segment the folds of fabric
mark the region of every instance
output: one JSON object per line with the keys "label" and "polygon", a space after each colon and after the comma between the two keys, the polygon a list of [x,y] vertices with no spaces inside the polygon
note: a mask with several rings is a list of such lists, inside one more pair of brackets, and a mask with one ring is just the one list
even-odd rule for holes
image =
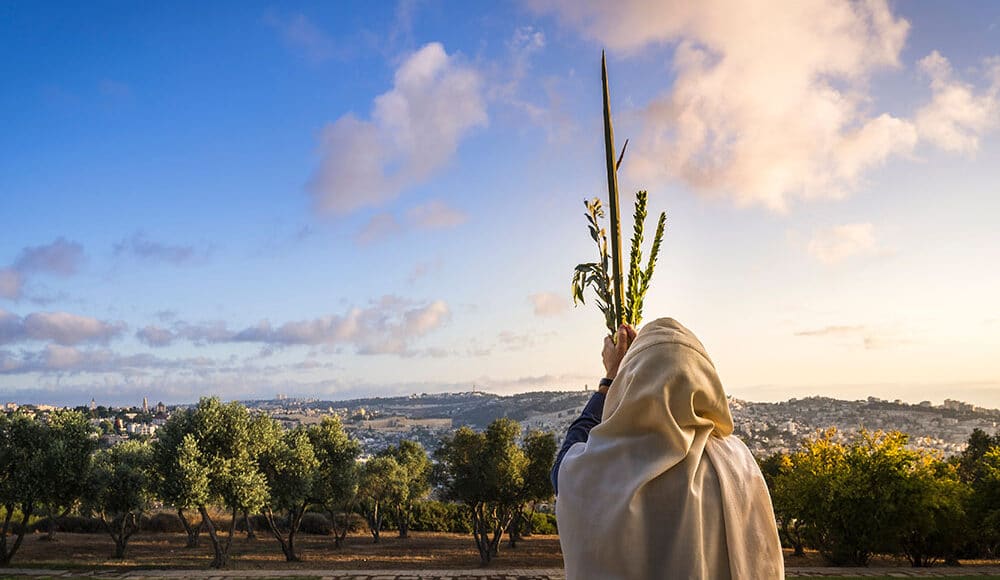
{"label": "folds of fabric", "polygon": [[557,518],[568,580],[682,578],[765,580],[783,578],[782,556],[770,499],[764,480],[747,447],[732,435],[733,426],[726,396],[711,360],[692,333],[672,319],[658,319],[643,328],[627,354],[606,400],[601,424],[591,429],[588,442],[576,444],[568,451],[560,467]]}

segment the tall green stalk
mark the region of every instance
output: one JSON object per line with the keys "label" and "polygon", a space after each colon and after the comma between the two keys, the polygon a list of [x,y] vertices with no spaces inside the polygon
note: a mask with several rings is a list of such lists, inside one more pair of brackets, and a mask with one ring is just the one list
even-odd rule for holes
{"label": "tall green stalk", "polygon": [[[575,267],[572,283],[574,305],[584,303],[585,290],[590,286],[594,289],[597,305],[605,319],[605,324],[613,336],[622,322],[637,327],[641,322],[644,297],[649,287],[665,228],[665,213],[660,214],[649,257],[645,269],[641,269],[643,234],[647,212],[647,194],[645,190],[637,192],[636,197],[627,286],[627,291],[622,282],[619,202],[617,172],[628,144],[627,139],[616,164],[614,139],[606,58],[602,50],[602,73],[604,132],[610,214],[611,244],[609,252],[607,231],[600,224],[604,211],[599,198],[584,201],[587,208],[588,227],[592,238],[598,247],[598,261],[580,264]],[[609,275],[609,261],[612,270]]]}
{"label": "tall green stalk", "polygon": [[614,313],[615,329],[622,323],[624,312],[622,282],[619,197],[617,174],[618,165],[615,161],[615,154],[614,135],[610,102],[609,84],[605,52],[602,50],[602,69],[603,111],[606,163],[609,198],[611,237],[611,255],[613,279],[612,290]]}

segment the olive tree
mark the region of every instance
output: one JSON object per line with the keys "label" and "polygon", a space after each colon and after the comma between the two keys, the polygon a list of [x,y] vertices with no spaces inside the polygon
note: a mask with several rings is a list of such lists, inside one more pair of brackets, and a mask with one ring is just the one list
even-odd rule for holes
{"label": "olive tree", "polygon": [[57,410],[49,414],[47,428],[49,435],[44,456],[45,470],[49,475],[44,482],[44,497],[41,502],[48,516],[48,531],[47,540],[54,540],[55,520],[57,515],[63,515],[75,506],[84,493],[84,487],[91,464],[91,456],[98,444],[92,428],[83,414],[73,410]]}
{"label": "olive tree", "polygon": [[386,507],[407,501],[407,484],[405,470],[393,456],[377,456],[365,462],[361,468],[359,486],[359,496],[361,508],[368,522],[374,543],[379,543]]}
{"label": "olive tree", "polygon": [[334,535],[334,545],[336,549],[342,546],[350,526],[349,518],[357,501],[358,491],[359,469],[356,462],[361,449],[357,441],[349,437],[337,417],[325,417],[320,424],[309,427],[307,432],[319,465],[315,489],[316,500],[329,513]]}
{"label": "olive tree", "polygon": [[138,529],[143,512],[148,508],[151,497],[152,484],[150,476],[151,450],[148,444],[135,441],[127,441],[96,453],[93,469],[87,483],[86,505],[93,511],[97,513],[115,545],[113,557],[120,559],[125,557],[129,539]]}
{"label": "olive tree", "polygon": [[[10,415],[0,414],[0,504],[3,508],[3,522],[0,528],[0,565],[8,565],[22,543],[31,516],[44,496],[46,481],[51,475],[46,470],[45,459],[51,432],[32,417],[22,413],[14,413]],[[20,521],[12,527],[15,514],[20,515]],[[8,538],[13,532],[14,542],[8,546]]]}
{"label": "olive tree", "polygon": [[533,532],[532,523],[539,503],[549,501],[554,495],[550,477],[557,449],[555,434],[533,429],[524,437],[522,448],[527,459],[527,466],[525,470],[523,483],[518,497],[520,501],[508,530],[511,548],[515,548],[518,540],[524,535],[529,535]]}
{"label": "olive tree", "polygon": [[520,503],[528,461],[524,452],[516,443],[521,427],[513,420],[502,418],[492,422],[484,432],[477,432],[468,427],[462,427],[444,439],[434,456],[438,463],[435,477],[445,499],[466,504],[472,513],[473,537],[482,562],[485,566],[497,555],[504,530],[509,526]]}
{"label": "olive tree", "polygon": [[431,465],[429,457],[423,447],[415,441],[403,440],[397,446],[393,446],[383,451],[382,455],[394,458],[401,468],[406,492],[400,497],[393,510],[400,538],[407,538],[412,516],[414,503],[427,497],[431,489],[430,480]]}
{"label": "olive tree", "polygon": [[[223,568],[229,565],[230,551],[238,515],[244,511],[255,512],[260,509],[268,498],[269,492],[266,479],[260,469],[259,453],[274,442],[269,439],[273,431],[265,422],[270,420],[262,416],[253,416],[246,407],[236,402],[224,404],[217,398],[203,398],[191,414],[189,429],[197,448],[197,461],[208,473],[208,497],[197,506],[213,546],[212,567]],[[208,512],[209,502],[219,504],[231,514],[224,537],[215,526]]]}
{"label": "olive tree", "polygon": [[[271,494],[264,507],[264,514],[271,533],[279,543],[287,561],[300,561],[295,549],[295,537],[307,508],[316,500],[320,465],[307,433],[303,428],[284,433],[275,444],[263,452],[261,459],[262,468]],[[287,535],[284,535],[275,521],[274,514],[275,509],[288,513]]]}
{"label": "olive tree", "polygon": [[207,523],[203,520],[196,523],[188,518],[187,510],[197,511],[199,507],[206,504],[209,498],[209,469],[202,458],[198,443],[191,426],[192,411],[181,410],[174,413],[157,433],[158,437],[153,446],[152,457],[154,483],[158,498],[175,509],[187,536],[186,548],[197,548],[200,544],[200,533]]}

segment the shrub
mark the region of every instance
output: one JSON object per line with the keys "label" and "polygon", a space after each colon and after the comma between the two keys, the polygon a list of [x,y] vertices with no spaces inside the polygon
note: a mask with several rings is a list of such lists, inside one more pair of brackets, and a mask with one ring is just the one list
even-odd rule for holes
{"label": "shrub", "polygon": [[[57,532],[68,533],[104,533],[105,529],[100,519],[92,517],[74,516],[55,517],[55,528]],[[29,531],[43,533],[48,531],[49,518],[47,517],[36,521],[29,526]]]}
{"label": "shrub", "polygon": [[337,521],[340,527],[344,525],[345,520],[347,520],[347,528],[349,533],[358,533],[363,531],[367,531],[367,522],[360,514],[353,512],[347,513],[341,512],[336,514]]}
{"label": "shrub", "polygon": [[327,535],[332,534],[332,526],[328,518],[324,514],[313,512],[308,512],[303,515],[300,526],[300,532],[308,534]]}
{"label": "shrub", "polygon": [[436,501],[422,501],[414,504],[412,514],[412,522],[409,529],[413,531],[426,531],[460,533],[472,533],[471,517],[465,505]]}
{"label": "shrub", "polygon": [[[142,530],[157,533],[181,533],[185,531],[183,526],[178,517],[175,513],[160,512],[154,514],[142,522]],[[197,520],[194,525],[198,524]]]}
{"label": "shrub", "polygon": [[549,535],[553,535],[558,533],[555,515],[550,513],[540,513],[536,512],[532,517],[532,529],[534,534]]}
{"label": "shrub", "polygon": [[[267,532],[269,525],[265,516],[259,514],[249,516],[250,523],[253,528],[254,532]],[[274,523],[279,530],[287,529],[287,517],[274,514]],[[246,524],[245,520],[242,516],[238,516],[236,522],[236,531],[246,532]],[[215,521],[215,516],[212,520]]]}

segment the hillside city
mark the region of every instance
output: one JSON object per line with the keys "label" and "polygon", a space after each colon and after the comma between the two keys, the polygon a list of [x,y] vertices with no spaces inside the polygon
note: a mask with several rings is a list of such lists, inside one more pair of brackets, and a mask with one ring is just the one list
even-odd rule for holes
{"label": "hillside city", "polygon": [[[248,407],[267,414],[289,428],[318,423],[326,416],[337,415],[343,422],[347,431],[360,441],[364,455],[370,455],[406,439],[418,441],[428,450],[434,450],[443,436],[464,424],[480,430],[499,416],[518,420],[525,429],[553,431],[559,440],[593,394],[586,390],[569,392],[538,391],[505,396],[476,391],[459,393],[421,394],[399,397],[327,401],[278,396],[274,399],[243,401]],[[937,406],[928,401],[915,404],[870,397],[864,400],[847,401],[824,397],[810,397],[775,403],[763,403],[729,399],[736,433],[758,457],[794,450],[806,435],[834,426],[845,438],[862,428],[870,430],[897,430],[908,434],[911,447],[938,451],[946,457],[961,452],[974,428],[990,433],[997,432],[1000,410],[988,409],[949,399]],[[176,410],[189,405],[165,406],[162,402],[151,406],[145,398],[140,405],[129,407],[100,406],[96,401],[76,409],[87,413],[103,445],[108,446],[133,438],[156,438],[156,432]],[[6,412],[21,411],[42,416],[58,408],[51,405],[19,405],[10,401],[3,408]]]}

